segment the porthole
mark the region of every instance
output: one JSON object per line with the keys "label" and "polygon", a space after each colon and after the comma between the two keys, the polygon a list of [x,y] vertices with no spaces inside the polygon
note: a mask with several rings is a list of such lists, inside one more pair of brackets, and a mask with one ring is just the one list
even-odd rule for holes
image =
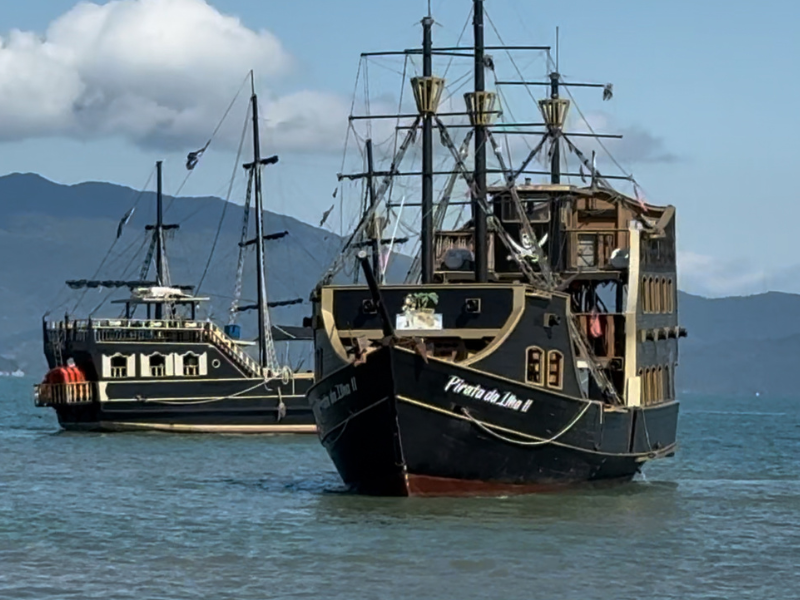
{"label": "porthole", "polygon": [[213,368],[219,368],[221,364],[219,360],[219,359],[214,358],[211,362],[211,364]]}

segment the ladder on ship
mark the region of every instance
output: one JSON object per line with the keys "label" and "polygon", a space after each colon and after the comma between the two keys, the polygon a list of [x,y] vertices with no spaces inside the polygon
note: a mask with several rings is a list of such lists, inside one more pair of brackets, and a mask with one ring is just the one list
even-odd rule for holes
{"label": "ladder on ship", "polygon": [[247,375],[254,377],[259,377],[263,376],[262,370],[256,361],[240,348],[214,324],[208,324],[206,330],[207,337],[209,341]]}

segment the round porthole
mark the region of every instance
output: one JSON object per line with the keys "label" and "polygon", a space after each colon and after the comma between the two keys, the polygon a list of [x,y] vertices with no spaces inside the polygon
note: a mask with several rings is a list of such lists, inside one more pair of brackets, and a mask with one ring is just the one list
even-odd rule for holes
{"label": "round porthole", "polygon": [[219,359],[216,359],[216,358],[212,360],[211,364],[213,368],[219,368],[221,363],[220,363]]}

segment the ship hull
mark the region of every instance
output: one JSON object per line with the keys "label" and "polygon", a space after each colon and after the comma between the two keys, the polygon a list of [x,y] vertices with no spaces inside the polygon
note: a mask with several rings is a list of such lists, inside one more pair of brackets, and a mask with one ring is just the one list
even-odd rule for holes
{"label": "ship hull", "polygon": [[345,483],[356,492],[375,495],[450,495],[530,493],[580,485],[629,481],[647,460],[674,452],[678,407],[676,401],[655,407],[624,409],[559,395],[448,362],[424,358],[405,349],[386,347],[368,354],[365,364],[344,366],[318,382],[308,393],[321,440]]}
{"label": "ship hull", "polygon": [[[52,370],[37,388],[37,405],[54,409],[62,428],[74,431],[112,431],[145,430],[205,433],[315,433],[315,422],[305,397],[313,382],[312,372],[283,372],[266,380],[257,374],[261,369],[236,344],[211,323],[172,321],[101,320],[94,321],[47,322],[43,325],[45,355]],[[50,375],[75,373],[80,381],[49,382]],[[156,368],[150,363],[151,357],[161,357],[161,363]],[[121,359],[122,368],[112,369],[112,361]],[[63,366],[69,359],[75,363],[72,370]],[[184,363],[187,358],[194,358],[194,364]]]}
{"label": "ship hull", "polygon": [[251,379],[223,382],[208,382],[195,394],[185,386],[159,382],[117,384],[116,388],[106,388],[105,399],[79,404],[49,404],[55,410],[61,428],[70,431],[140,431],[145,430],[196,433],[315,433],[316,427],[304,394],[313,381],[309,378],[296,379],[288,384],[276,380],[263,385]]}

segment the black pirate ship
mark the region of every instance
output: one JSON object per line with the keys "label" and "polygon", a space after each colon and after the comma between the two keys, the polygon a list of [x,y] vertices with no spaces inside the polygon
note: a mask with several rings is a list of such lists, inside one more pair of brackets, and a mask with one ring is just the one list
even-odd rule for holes
{"label": "black pirate ship", "polygon": [[[606,100],[612,96],[612,85],[567,83],[552,61],[545,81],[496,81],[496,89],[513,84],[548,91],[538,103],[543,123],[501,123],[497,91],[486,90],[485,73],[495,69],[489,51],[549,51],[547,47],[485,46],[483,0],[473,0],[474,46],[437,48],[432,45],[432,17],[423,18],[423,48],[366,55],[422,57],[423,74],[410,80],[418,114],[369,116],[409,120],[397,129],[406,134],[386,171],[374,171],[370,154],[368,172],[339,176],[368,182],[370,202],[351,237],[349,249],[322,280],[312,296],[316,383],[308,393],[321,440],[345,483],[359,493],[381,495],[521,493],[589,482],[631,480],[646,462],[675,454],[678,411],[674,381],[679,339],[686,333],[678,324],[676,293],[675,211],[617,191],[575,140],[593,134],[565,132],[569,86],[600,87]],[[421,177],[420,251],[404,284],[385,284],[376,270],[375,249],[383,244],[380,214],[393,206],[383,197],[391,182],[405,175]],[[446,82],[433,72],[433,56],[474,59],[474,89],[465,95],[465,113],[438,111]],[[462,178],[468,189],[471,218],[464,226],[447,229],[443,226],[454,178]],[[519,166],[508,164],[496,138],[517,131],[540,136]],[[333,285],[333,274],[356,254],[367,285]],[[402,158],[421,128],[422,172],[400,172]],[[433,171],[434,131],[454,164],[452,172]],[[437,204],[432,190],[435,175],[451,177]],[[578,160],[578,174],[561,170],[565,151]],[[459,126],[469,129],[460,149],[452,140]],[[487,168],[487,152],[494,152],[499,169]],[[474,147],[471,170],[465,160],[471,137]],[[543,160],[550,169],[532,170],[533,159]],[[532,183],[527,174],[547,178],[545,183]],[[562,182],[566,177],[587,182],[577,186]],[[499,178],[499,184],[487,186],[487,175]],[[372,246],[373,260],[359,248]]]}
{"label": "black pirate ship", "polygon": [[[262,168],[277,162],[277,156],[262,158],[260,153],[257,97],[253,88],[251,105],[254,159],[244,165],[248,178],[235,290],[228,323],[221,328],[210,320],[198,320],[198,308],[210,299],[192,294],[193,286],[173,285],[169,280],[166,258],[165,233],[179,226],[163,223],[161,163],[157,162],[157,223],[146,228],[152,232],[150,247],[138,280],[67,281],[71,288],[130,288],[131,296],[114,302],[124,305],[120,316],[113,318],[75,318],[67,314],[62,321],[43,320],[44,351],[50,369],[42,383],[36,386],[36,404],[55,409],[60,425],[67,430],[130,430],[143,429],[195,432],[264,433],[312,433],[316,429],[304,395],[313,382],[312,372],[295,372],[279,363],[274,342],[310,339],[310,332],[301,327],[273,326],[270,320],[270,307],[301,302],[297,300],[268,303],[265,279],[265,241],[282,237],[287,233],[263,234]],[[258,303],[247,306],[240,304],[245,253],[255,247]],[[237,314],[247,310],[257,310],[258,332],[255,343],[242,340]],[[250,239],[250,206],[254,198],[255,237]],[[193,169],[201,152],[189,154],[186,168]],[[249,356],[247,346],[258,345],[258,359]],[[156,279],[146,279],[154,261]],[[119,227],[130,218],[130,210]]]}

